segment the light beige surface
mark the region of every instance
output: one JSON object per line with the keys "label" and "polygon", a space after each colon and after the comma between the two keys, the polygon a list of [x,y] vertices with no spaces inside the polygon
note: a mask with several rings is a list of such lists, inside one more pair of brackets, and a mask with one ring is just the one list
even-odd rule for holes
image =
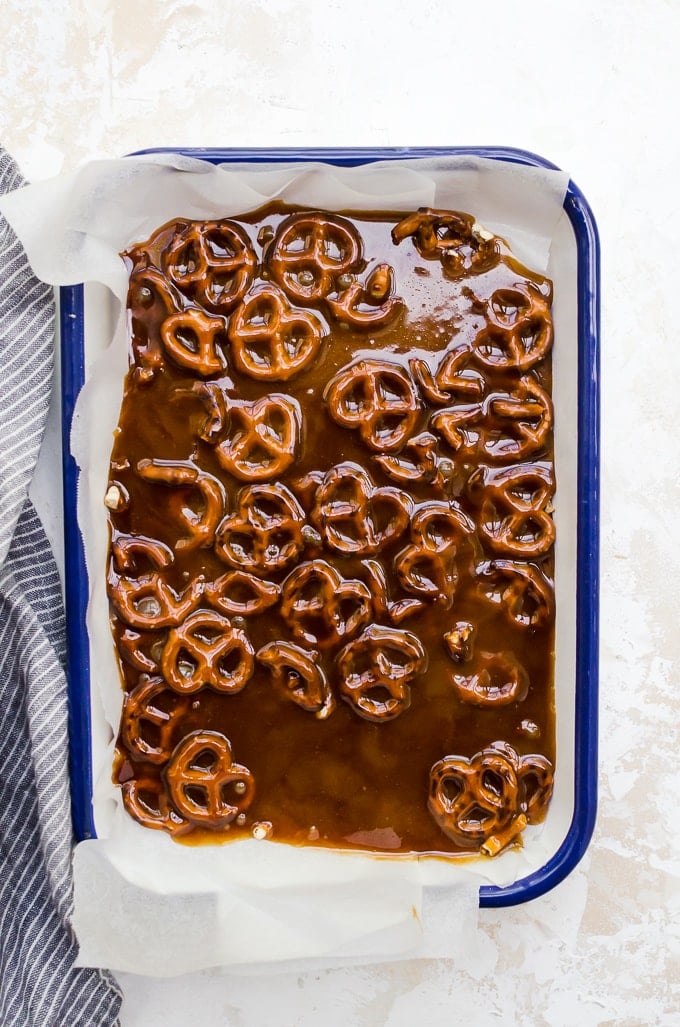
{"label": "light beige surface", "polygon": [[[680,564],[677,542],[680,347],[673,331],[677,288],[677,173],[680,145],[673,105],[680,85],[676,46],[680,28],[680,8],[675,1],[525,4],[518,10],[496,0],[483,6],[438,2],[251,2],[0,0],[2,26],[0,137],[30,177],[45,177],[88,160],[155,145],[508,144],[537,151],[571,172],[595,209],[604,250],[601,808],[593,846],[578,870],[552,893],[522,908],[483,911],[467,957],[455,965],[445,960],[270,978],[265,983],[213,973],[160,984],[126,976],[123,1027],[202,1023],[209,1027],[405,1026],[415,1021],[432,1027],[457,1022],[548,1027],[675,1027],[679,1022],[677,735],[679,638],[676,626]],[[46,516],[56,531],[55,484],[44,467],[38,490]]]}

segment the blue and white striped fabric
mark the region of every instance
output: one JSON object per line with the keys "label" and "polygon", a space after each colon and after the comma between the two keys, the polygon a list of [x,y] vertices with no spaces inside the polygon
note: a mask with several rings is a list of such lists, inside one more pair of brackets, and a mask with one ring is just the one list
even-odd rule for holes
{"label": "blue and white striped fabric", "polygon": [[[69,920],[72,904],[66,684],[64,675],[65,631],[58,572],[43,528],[27,494],[43,433],[49,400],[54,338],[54,302],[51,288],[34,278],[20,243],[4,219],[0,217],[0,1026],[5,1027],[108,1027],[117,1024],[121,998],[113,978],[103,971],[73,968],[76,946]],[[5,193],[24,184],[13,160],[0,148],[0,193]]]}

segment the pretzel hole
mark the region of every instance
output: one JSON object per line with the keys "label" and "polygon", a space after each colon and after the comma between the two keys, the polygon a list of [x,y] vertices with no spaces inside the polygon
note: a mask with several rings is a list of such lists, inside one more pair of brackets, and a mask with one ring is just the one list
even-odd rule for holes
{"label": "pretzel hole", "polygon": [[272,463],[274,458],[271,453],[262,444],[254,443],[242,455],[241,460],[243,463],[254,468],[266,468]]}
{"label": "pretzel hole", "polygon": [[425,536],[429,543],[431,548],[438,552],[448,548],[457,541],[457,532],[450,519],[443,515],[439,516],[435,516],[428,518]]}
{"label": "pretzel hole", "polygon": [[159,797],[158,793],[148,788],[141,787],[137,791],[136,796],[137,802],[153,817],[158,819],[161,815]]}
{"label": "pretzel hole", "polygon": [[[191,769],[211,772],[218,762],[218,756],[211,748],[205,747],[192,757],[191,764]],[[188,785],[185,790],[195,787],[200,795],[205,795],[205,790],[203,786],[199,784],[197,785]]]}
{"label": "pretzel hole", "polygon": [[200,263],[200,256],[195,244],[192,240],[179,250],[175,257],[175,261],[171,269],[176,278],[186,277],[194,274]]}
{"label": "pretzel hole", "polygon": [[523,519],[521,528],[514,532],[514,537],[518,543],[524,543],[529,544],[535,542],[543,536],[545,529],[545,525],[533,517],[528,517]]}
{"label": "pretzel hole", "polygon": [[309,330],[301,323],[292,327],[282,334],[281,340],[286,353],[291,357],[296,357],[300,351],[307,343],[310,335]]}
{"label": "pretzel hole", "polygon": [[506,339],[502,334],[494,332],[493,328],[489,328],[478,335],[475,346],[478,352],[488,362],[493,363],[503,361],[507,359]]}
{"label": "pretzel hole", "polygon": [[141,718],[143,721],[143,739],[150,749],[154,749],[160,751],[164,749],[161,731],[161,726],[148,718]]}
{"label": "pretzel hole", "polygon": [[351,415],[360,414],[371,411],[372,407],[371,401],[368,395],[365,381],[361,379],[350,387],[343,395],[341,405],[346,413]]}
{"label": "pretzel hole", "polygon": [[542,498],[545,487],[545,482],[536,479],[532,485],[531,479],[525,479],[524,482],[519,482],[507,490],[507,495],[527,505],[535,506],[539,504]]}
{"label": "pretzel hole", "polygon": [[445,803],[451,808],[463,791],[463,782],[457,778],[451,777],[447,777],[440,783],[440,793],[443,798]]}
{"label": "pretzel hole", "polygon": [[257,338],[249,339],[244,343],[244,350],[251,362],[258,367],[267,368],[272,367],[271,342],[266,339]]}
{"label": "pretzel hole", "polygon": [[363,689],[363,695],[371,701],[375,706],[387,707],[395,705],[396,701],[389,688],[383,683],[377,682]]}
{"label": "pretzel hole", "polygon": [[545,321],[540,317],[536,317],[529,320],[519,331],[519,337],[522,345],[526,353],[531,352],[540,342],[545,331],[546,327]]}
{"label": "pretzel hole", "polygon": [[199,341],[198,336],[195,330],[189,326],[185,325],[179,325],[174,330],[174,336],[176,340],[184,349],[193,354],[198,354],[199,350]]}
{"label": "pretzel hole", "polygon": [[161,605],[159,600],[152,596],[143,596],[133,601],[132,605],[134,610],[143,617],[156,617],[161,615],[162,611]]}
{"label": "pretzel hole", "polygon": [[500,799],[503,797],[504,789],[504,781],[500,774],[490,769],[485,769],[482,775],[481,783],[484,790]]}
{"label": "pretzel hole", "polygon": [[189,803],[196,807],[203,809],[207,809],[208,804],[207,799],[207,791],[202,787],[198,785],[184,785],[183,792],[185,797]]}
{"label": "pretzel hole", "polygon": [[377,418],[373,425],[372,434],[374,439],[381,441],[386,441],[392,438],[398,432],[403,428],[403,415],[399,414],[384,414]]}
{"label": "pretzel hole", "polygon": [[241,668],[242,660],[242,653],[240,647],[236,646],[222,655],[217,663],[217,669],[221,676],[228,678],[234,677]]}
{"label": "pretzel hole", "polygon": [[181,676],[187,679],[192,678],[197,669],[197,664],[190,653],[185,649],[180,649],[176,661],[176,667]]}
{"label": "pretzel hole", "polygon": [[279,247],[284,255],[295,255],[304,253],[310,250],[312,246],[312,235],[309,233],[294,235]]}
{"label": "pretzel hole", "polygon": [[204,238],[207,247],[211,255],[219,259],[225,259],[237,257],[237,251],[229,237],[224,233],[216,229],[205,233]]}
{"label": "pretzel hole", "polygon": [[217,274],[213,273],[209,287],[209,292],[214,299],[218,299],[234,291],[237,273],[236,271],[231,273],[223,273]]}
{"label": "pretzel hole", "polygon": [[334,635],[332,626],[328,624],[322,611],[312,610],[305,610],[302,615],[302,621],[304,625],[304,633],[308,641],[315,639],[320,643],[332,639]]}
{"label": "pretzel hole", "polygon": [[461,830],[481,828],[483,829],[485,824],[492,819],[492,814],[475,803],[466,812],[465,816],[460,818],[458,825]]}
{"label": "pretzel hole", "polygon": [[491,301],[492,310],[497,320],[508,327],[512,327],[529,308],[529,302],[521,292],[514,290],[499,290],[493,294]]}
{"label": "pretzel hole", "polygon": [[249,534],[232,531],[225,540],[225,543],[238,562],[250,562],[253,557],[253,540]]}

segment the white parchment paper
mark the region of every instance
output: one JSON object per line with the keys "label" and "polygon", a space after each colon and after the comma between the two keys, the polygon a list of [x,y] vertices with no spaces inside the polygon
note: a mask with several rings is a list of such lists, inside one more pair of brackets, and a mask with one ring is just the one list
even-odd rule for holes
{"label": "white parchment paper", "polygon": [[[558,785],[545,828],[527,828],[524,848],[491,861],[419,859],[334,852],[253,841],[195,848],[178,845],[164,834],[143,829],[124,813],[111,774],[114,735],[118,725],[122,696],[110,638],[105,581],[107,535],[104,502],[113,429],[117,422],[128,355],[124,304],[128,279],[119,253],[172,218],[216,218],[244,213],[274,199],[334,210],[411,210],[424,205],[462,210],[508,240],[519,259],[537,271],[550,272],[551,246],[562,220],[567,174],[470,157],[378,162],[358,168],[337,168],[322,164],[226,165],[218,167],[178,155],[152,155],[93,163],[75,172],[4,196],[0,206],[18,234],[39,277],[55,285],[95,283],[86,293],[86,382],[77,403],[70,446],[81,470],[77,512],[85,544],[90,590],[87,618],[92,674],[93,805],[98,838],[75,847],[75,924],[82,964],[166,977],[212,966],[289,968],[312,959],[317,966],[415,955],[456,955],[474,927],[480,883],[507,884],[543,866],[563,837],[570,818],[570,788]],[[423,920],[423,886],[447,886],[429,903]],[[568,664],[562,678],[574,688]]]}

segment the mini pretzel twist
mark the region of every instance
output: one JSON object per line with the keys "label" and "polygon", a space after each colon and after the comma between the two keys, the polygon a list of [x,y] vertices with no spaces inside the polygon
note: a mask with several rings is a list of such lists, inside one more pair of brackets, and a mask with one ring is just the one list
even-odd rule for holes
{"label": "mini pretzel twist", "polygon": [[148,631],[169,627],[179,624],[189,612],[197,606],[200,600],[203,586],[202,580],[193,581],[181,595],[177,594],[158,571],[138,575],[134,577],[118,573],[120,569],[126,570],[135,569],[135,554],[141,555],[155,566],[163,569],[172,562],[172,554],[168,547],[157,541],[135,536],[117,536],[112,543],[112,557],[107,586],[108,595],[115,612],[124,623],[133,628]]}
{"label": "mini pretzel twist", "polygon": [[410,685],[413,679],[427,668],[427,658],[421,642],[413,633],[404,630],[371,624],[361,635],[342,649],[337,658],[337,667],[341,693],[360,716],[369,721],[380,723],[393,719],[409,708],[411,700]]}
{"label": "mini pretzel twist", "polygon": [[408,525],[411,501],[407,494],[393,487],[375,487],[364,469],[353,463],[346,461],[328,471],[316,492],[315,504],[311,514],[312,521],[324,537],[330,547],[344,554],[355,553],[365,555],[378,552],[401,535]]}
{"label": "mini pretzel twist", "polygon": [[226,314],[233,310],[246,293],[252,281],[257,261],[246,232],[236,222],[226,221],[179,222],[174,237],[163,253],[162,261],[165,274],[180,290],[210,311],[219,314]]}
{"label": "mini pretzel twist", "polygon": [[417,252],[426,259],[440,259],[445,274],[452,279],[467,273],[479,274],[495,266],[500,260],[500,243],[494,236],[477,225],[471,216],[460,212],[420,208],[417,212],[406,217],[392,229],[392,241],[397,244],[412,236]]}
{"label": "mini pretzel twist", "polygon": [[248,768],[233,762],[230,742],[223,734],[213,731],[194,731],[185,737],[176,748],[166,769],[165,776],[171,798],[179,813],[194,825],[215,829],[223,829],[251,805],[255,797],[255,779]]}
{"label": "mini pretzel twist", "polygon": [[179,694],[191,694],[203,687],[208,686],[219,692],[233,694],[242,690],[252,676],[254,665],[254,650],[245,632],[231,625],[228,619],[217,613],[201,609],[188,616],[181,625],[170,630],[161,658],[162,673],[168,685]]}
{"label": "mini pretzel twist", "polygon": [[[163,764],[169,759],[172,751],[172,737],[178,716],[187,713],[189,707],[186,703],[178,705],[178,699],[161,677],[147,677],[143,675],[134,690],[125,696],[121,720],[121,736],[128,750],[138,758],[156,764]],[[174,706],[169,713],[155,701],[163,694],[174,699]],[[148,724],[156,729],[156,745],[144,738],[144,727]]]}
{"label": "mini pretzel twist", "polygon": [[295,638],[304,644],[322,649],[327,649],[349,638],[363,627],[371,619],[371,592],[364,582],[353,579],[343,579],[335,568],[322,559],[302,563],[291,572],[283,583],[280,611],[282,617],[290,628]]}
{"label": "mini pretzel twist", "polygon": [[355,270],[361,263],[362,250],[360,237],[351,222],[335,215],[315,213],[299,213],[290,216],[281,223],[274,238],[268,263],[272,277],[295,301],[307,304],[325,299],[333,290],[337,276]]}
{"label": "mini pretzel twist", "polygon": [[283,474],[295,459],[301,431],[301,415],[299,405],[292,397],[275,394],[253,401],[232,401],[227,408],[230,425],[230,437],[218,445],[216,454],[220,464],[237,478],[248,481],[263,481]]}
{"label": "mini pretzel twist", "polygon": [[545,508],[554,492],[554,481],[551,467],[538,464],[521,464],[516,466],[497,471],[487,471],[471,477],[469,484],[474,489],[480,481],[484,482],[484,495],[479,518],[479,533],[493,551],[501,554],[530,559],[547,553],[555,541],[555,525]]}
{"label": "mini pretzel twist", "polygon": [[490,601],[499,604],[510,621],[524,628],[540,628],[551,622],[555,612],[555,605],[553,589],[538,567],[531,564],[522,564],[509,560],[497,559],[481,565],[477,570],[481,594]]}
{"label": "mini pretzel twist", "polygon": [[219,526],[216,536],[215,551],[219,558],[234,568],[261,576],[284,569],[297,559],[304,546],[302,531],[304,520],[304,512],[291,492],[282,484],[250,485],[240,490],[237,497],[236,512],[226,517]]}
{"label": "mini pretzel twist", "polygon": [[529,686],[529,679],[525,669],[510,652],[496,653],[481,652],[477,658],[478,669],[474,673],[466,675],[459,674],[453,675],[451,680],[458,698],[465,703],[480,707],[503,707],[525,700]]}
{"label": "mini pretzel twist", "polygon": [[323,326],[317,317],[309,311],[292,308],[285,295],[274,286],[265,284],[260,286],[249,295],[233,314],[229,326],[229,334],[234,362],[238,369],[253,378],[265,381],[286,381],[309,366],[319,349],[323,334]]}
{"label": "mini pretzel twist", "polygon": [[515,369],[525,371],[533,367],[547,356],[553,341],[553,325],[550,310],[550,303],[537,287],[529,282],[517,282],[512,287],[495,291],[486,303],[487,326],[479,332],[473,343],[476,359],[484,366],[493,370]]}
{"label": "mini pretzel twist", "polygon": [[484,855],[495,856],[522,832],[528,823],[535,824],[543,819],[551,797],[553,784],[553,768],[549,760],[542,755],[532,754],[521,756],[506,742],[495,742],[468,760],[461,756],[447,756],[432,767],[430,778],[429,810],[444,833],[465,848],[477,848]]}
{"label": "mini pretzel twist", "polygon": [[204,377],[222,373],[228,364],[220,345],[226,344],[226,325],[223,318],[209,315],[195,308],[189,308],[183,311],[172,314],[162,322],[160,332],[165,350],[176,364]]}
{"label": "mini pretzel twist", "polygon": [[327,304],[336,321],[361,330],[377,329],[389,323],[404,308],[403,300],[393,295],[393,269],[387,264],[379,264],[368,277],[365,284],[355,281],[339,293],[337,299],[327,296]]}
{"label": "mini pretzel twist", "polygon": [[192,830],[194,826],[173,808],[161,779],[149,770],[140,770],[136,777],[123,783],[121,789],[123,804],[128,813],[144,827],[159,830],[164,830],[173,835],[181,836]]}
{"label": "mini pretzel twist", "polygon": [[272,582],[265,581],[246,571],[234,570],[223,575],[204,587],[204,598],[219,611],[227,615],[249,616],[258,614],[274,605],[277,601],[280,593],[280,586]]}
{"label": "mini pretzel twist", "polygon": [[395,569],[399,582],[406,591],[442,603],[447,607],[451,605],[458,576],[456,562],[457,553],[463,541],[473,530],[472,522],[459,510],[444,502],[433,500],[423,505],[414,516],[411,525],[411,544],[398,554],[395,563]]}
{"label": "mini pretzel twist", "polygon": [[420,407],[420,403],[413,383],[407,372],[400,366],[381,359],[359,359],[339,371],[329,383],[325,395],[331,417],[340,425],[351,428],[357,428],[364,443],[378,452],[392,451],[398,449],[410,435],[416,423]]}
{"label": "mini pretzel twist", "polygon": [[193,490],[199,494],[202,501],[203,509],[196,513],[189,508],[182,495],[180,495],[173,511],[176,517],[184,523],[188,529],[188,537],[178,539],[175,545],[176,550],[190,551],[211,546],[214,540],[216,528],[223,515],[226,498],[224,487],[218,479],[201,470],[190,462],[152,459],[142,459],[137,464],[137,472],[144,480],[187,491]]}
{"label": "mini pretzel twist", "polygon": [[335,710],[335,701],[325,674],[318,662],[318,654],[309,652],[287,641],[273,641],[261,648],[257,654],[257,659],[270,669],[275,683],[281,693],[306,711],[314,713],[317,719],[325,719]]}

